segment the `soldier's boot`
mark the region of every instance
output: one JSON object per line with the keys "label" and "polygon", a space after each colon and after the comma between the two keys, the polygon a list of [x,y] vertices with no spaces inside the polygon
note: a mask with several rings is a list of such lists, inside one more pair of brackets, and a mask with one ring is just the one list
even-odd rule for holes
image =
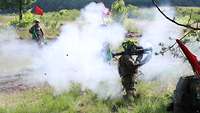
{"label": "soldier's boot", "polygon": [[126,101],[134,101],[135,95],[135,91],[133,90],[126,90],[126,95],[123,96]]}
{"label": "soldier's boot", "polygon": [[135,97],[136,96],[136,92],[133,90],[129,91],[126,92],[127,96],[130,96]]}

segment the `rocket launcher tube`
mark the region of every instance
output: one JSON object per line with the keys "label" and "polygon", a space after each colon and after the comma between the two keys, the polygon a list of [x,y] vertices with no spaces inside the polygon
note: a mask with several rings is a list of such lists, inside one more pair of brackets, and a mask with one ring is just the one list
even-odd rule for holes
{"label": "rocket launcher tube", "polygon": [[[145,64],[150,61],[150,60],[152,56],[152,48],[145,48],[144,50],[144,48],[140,46],[141,47],[136,48],[132,50],[126,50],[122,52],[118,53],[112,53],[113,57],[117,56],[126,55],[132,56],[133,55],[138,55],[138,57],[136,59],[136,63],[135,61],[136,65],[141,66]],[[146,55],[146,56],[144,59],[143,56],[145,53]]]}
{"label": "rocket launcher tube", "polygon": [[113,57],[123,55],[131,55],[129,56],[136,55],[145,54],[149,54],[151,52],[152,54],[152,48],[140,49],[142,48],[138,49],[134,50],[136,51],[125,51],[118,53],[112,53]]}

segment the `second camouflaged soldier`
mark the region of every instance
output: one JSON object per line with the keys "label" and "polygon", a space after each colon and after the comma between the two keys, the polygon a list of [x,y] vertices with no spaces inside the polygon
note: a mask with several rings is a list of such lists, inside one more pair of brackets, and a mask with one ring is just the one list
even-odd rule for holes
{"label": "second camouflaged soldier", "polygon": [[34,22],[34,24],[29,30],[29,31],[32,35],[32,39],[36,41],[39,45],[42,45],[44,40],[44,33],[42,29],[39,24],[40,24],[40,22],[37,18]]}

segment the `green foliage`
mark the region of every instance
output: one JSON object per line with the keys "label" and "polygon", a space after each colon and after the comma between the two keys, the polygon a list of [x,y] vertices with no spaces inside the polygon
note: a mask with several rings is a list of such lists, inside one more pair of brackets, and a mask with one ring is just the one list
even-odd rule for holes
{"label": "green foliage", "polygon": [[72,21],[76,19],[79,15],[80,14],[79,10],[74,9],[72,10],[61,10],[58,12],[52,12],[46,13],[42,16],[40,18],[42,25],[43,23],[47,34],[47,35],[56,36],[54,35],[59,35],[59,31],[61,26],[67,21]]}
{"label": "green foliage", "polygon": [[17,33],[23,38],[27,38],[31,37],[28,32],[29,28],[33,25],[33,21],[37,18],[40,19],[42,28],[45,33],[46,38],[54,38],[59,35],[61,25],[62,26],[67,21],[72,21],[76,19],[79,16],[80,12],[79,10],[74,9],[72,10],[62,10],[58,12],[50,12],[46,13],[42,16],[35,15],[30,12],[28,12],[24,13],[24,17],[22,21],[20,23],[18,18],[15,14],[16,17],[8,22],[10,26],[11,25],[14,26],[18,28],[20,27],[20,31]]}
{"label": "green foliage", "polygon": [[171,91],[165,90],[162,91],[161,89],[159,90],[160,87],[159,86],[163,83],[155,82],[141,82],[140,80],[138,87],[137,86],[138,92],[141,98],[137,98],[135,101],[134,106],[135,106],[134,111],[135,109],[134,113],[169,113],[166,110],[166,109],[169,104],[171,100],[170,99]]}
{"label": "green foliage", "polygon": [[0,108],[0,113],[6,113],[6,109]]}
{"label": "green foliage", "polygon": [[190,17],[191,14],[191,16],[190,23],[199,22],[200,22],[200,8],[194,7],[176,7],[177,15],[178,19],[181,20],[181,18],[183,22],[187,24]]}
{"label": "green foliage", "polygon": [[124,0],[116,0],[112,5],[111,11],[112,11],[113,16],[114,20],[118,21],[119,22],[124,22],[122,21],[126,18],[128,11],[127,6],[126,8]]}
{"label": "green foliage", "polygon": [[137,100],[136,105],[134,106],[136,106],[134,110],[135,110],[134,113],[169,113],[166,111],[167,105],[168,104],[169,104],[168,98],[164,96],[158,96],[160,97],[153,96],[151,97],[144,97],[141,99]]}
{"label": "green foliage", "polygon": [[[186,25],[188,24],[194,27],[197,27],[197,24],[199,27],[200,19],[200,8],[194,7],[176,7],[176,11],[177,13],[176,18],[177,16],[176,21],[178,21],[178,22]],[[188,36],[192,37],[196,39],[196,41],[200,41],[200,32],[198,31],[192,31]],[[187,39],[186,43],[188,41]]]}
{"label": "green foliage", "polygon": [[116,0],[112,5],[112,11],[113,13],[122,14],[127,13],[127,8],[126,8],[124,0]]}
{"label": "green foliage", "polygon": [[[124,113],[166,113],[166,107],[170,100],[168,95],[168,91],[164,90],[165,91],[159,91],[159,87],[160,83],[154,82],[139,82],[137,89],[140,96],[133,101],[128,101],[124,99],[120,98],[110,99],[109,98],[105,99],[97,98],[99,97],[90,90],[81,90],[80,85],[78,84],[73,84],[68,92],[58,95],[54,95],[54,94],[51,88],[43,88],[33,89],[28,91],[20,92],[21,96],[13,94],[14,98],[12,98],[12,103],[14,103],[16,98],[19,102],[14,104],[16,105],[5,107],[0,107],[0,113],[109,113],[113,112]],[[13,97],[10,94],[7,98]]]}
{"label": "green foliage", "polygon": [[30,12],[26,12],[25,14],[24,12],[24,17],[23,18],[19,23],[19,21],[18,17],[16,17],[8,23],[10,24],[10,25],[18,27],[27,27],[31,25],[35,19],[34,15]]}

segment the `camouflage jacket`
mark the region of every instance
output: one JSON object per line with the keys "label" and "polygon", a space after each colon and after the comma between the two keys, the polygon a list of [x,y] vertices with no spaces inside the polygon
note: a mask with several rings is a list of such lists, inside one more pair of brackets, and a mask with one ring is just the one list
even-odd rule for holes
{"label": "camouflage jacket", "polygon": [[32,39],[37,40],[41,40],[39,39],[43,38],[44,33],[43,32],[40,26],[38,25],[33,25],[29,30],[29,31],[32,35]]}

